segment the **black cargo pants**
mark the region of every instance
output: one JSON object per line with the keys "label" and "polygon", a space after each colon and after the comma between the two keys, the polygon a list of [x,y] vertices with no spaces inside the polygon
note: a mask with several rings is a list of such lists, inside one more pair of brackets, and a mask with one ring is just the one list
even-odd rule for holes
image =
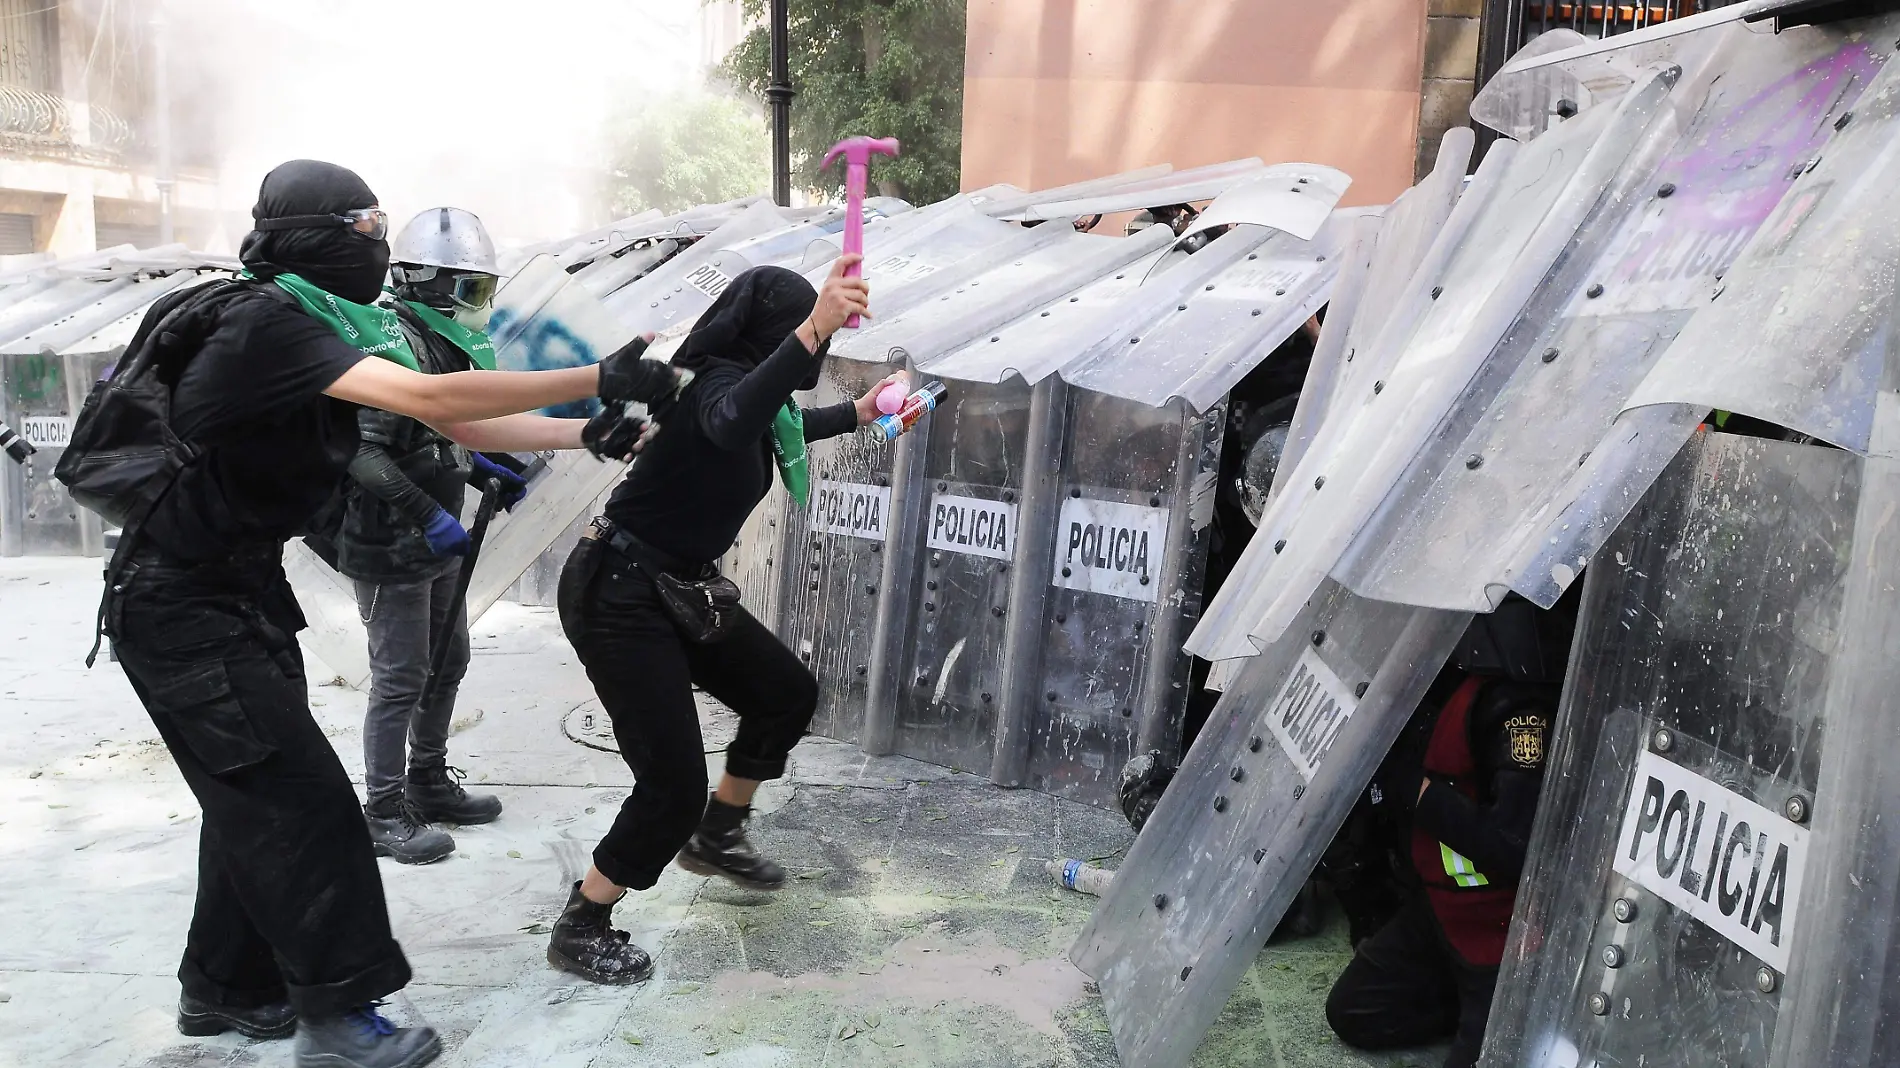
{"label": "black cargo pants", "polygon": [[254,546],[227,559],[185,567],[149,550],[136,555],[109,600],[105,622],[121,664],[202,809],[197,900],[179,976],[186,995],[217,1005],[243,1009],[288,1000],[301,1016],[334,1015],[395,992],[410,980],[410,968],[391,934],[380,874],[353,787],[327,739],[312,717],[296,633],[305,623],[280,567],[282,545]]}

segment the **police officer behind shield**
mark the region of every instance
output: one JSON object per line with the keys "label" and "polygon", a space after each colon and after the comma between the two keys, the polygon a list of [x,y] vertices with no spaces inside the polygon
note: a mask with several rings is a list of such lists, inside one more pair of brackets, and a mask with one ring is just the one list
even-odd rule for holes
{"label": "police officer behind shield", "polygon": [[1547,613],[1514,596],[1495,613],[1476,618],[1415,724],[1425,749],[1415,771],[1392,771],[1394,759],[1380,770],[1386,784],[1404,780],[1402,797],[1377,797],[1381,782],[1372,787],[1376,803],[1415,801],[1406,848],[1412,881],[1397,914],[1361,944],[1328,996],[1328,1024],[1347,1045],[1369,1050],[1414,1047],[1451,1039],[1444,1068],[1471,1068],[1478,1059],[1543,776],[1546,749],[1575,617],[1574,596]]}
{"label": "police officer behind shield", "polygon": [[[469,660],[467,615],[447,618],[470,538],[459,522],[467,486],[498,480],[502,504],[510,509],[526,494],[526,485],[504,453],[493,459],[465,449],[420,420],[367,407],[358,414],[360,441],[347,482],[310,547],[352,582],[368,638],[371,684],[363,734],[366,789],[365,813],[376,852],[402,863],[426,863],[446,858],[456,847],[449,833],[431,824],[482,825],[500,817],[500,798],[467,792],[447,760],[448,733],[458,690]],[[460,208],[442,207],[421,212],[398,233],[392,246],[393,309],[421,371],[434,375],[494,366],[494,346],[484,332],[499,276],[493,243],[478,217]],[[580,448],[584,420],[516,416],[517,432],[537,448]],[[438,637],[449,646],[440,678],[427,707],[419,706]]]}
{"label": "police officer behind shield", "polygon": [[240,256],[251,277],[241,282],[216,281],[162,298],[147,314],[112,379],[97,388],[81,413],[62,476],[76,492],[128,486],[128,495],[152,481],[121,446],[158,439],[152,423],[162,423],[174,465],[128,519],[101,616],[123,668],[203,811],[196,906],[180,971],[179,1029],[198,1036],[232,1029],[253,1037],[297,1036],[299,1068],[413,1068],[437,1057],[441,1043],[430,1027],[396,1027],[376,1012],[380,999],[408,984],[410,968],[391,931],[375,855],[350,780],[312,714],[295,634],[305,623],[281,568],[282,549],[334,493],[358,449],[358,406],[372,406],[422,420],[473,448],[533,447],[540,432],[515,414],[602,394],[608,401],[657,400],[675,390],[678,376],[631,345],[599,366],[529,373],[419,374],[397,360],[408,350],[388,328],[389,312],[373,308],[388,270],[386,220],[367,184],[344,167],[296,160],[266,176]]}

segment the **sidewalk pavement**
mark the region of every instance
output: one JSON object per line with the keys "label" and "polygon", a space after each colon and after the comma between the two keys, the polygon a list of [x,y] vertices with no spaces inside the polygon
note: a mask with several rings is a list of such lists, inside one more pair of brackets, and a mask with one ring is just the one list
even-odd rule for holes
{"label": "sidewalk pavement", "polygon": [[[1121,816],[901,758],[867,758],[854,747],[814,737],[798,746],[789,778],[761,789],[754,838],[796,876],[778,895],[754,893],[671,869],[654,890],[627,897],[615,919],[657,958],[658,977],[639,987],[597,987],[548,968],[543,958],[547,929],[632,782],[618,756],[602,751],[604,720],[550,610],[501,603],[481,621],[451,738],[451,763],[469,770],[468,787],[500,794],[508,809],[495,825],[457,829],[455,856],[420,869],[381,861],[394,924],[417,979],[390,1007],[391,1016],[427,1019],[445,1035],[444,1066],[599,1068],[777,1068],[950,1065],[960,1068],[1106,1068],[1117,1063],[1097,990],[1064,956],[1096,900],[1054,887],[1043,862],[1072,855],[1114,866],[1132,838]],[[175,1032],[176,965],[193,898],[199,811],[115,664],[82,667],[99,586],[94,559],[0,559],[0,1068],[175,1068],[289,1065],[290,1043],[186,1038]],[[1338,922],[1324,935],[1266,951],[1193,1064],[1301,1068],[1353,1065],[1437,1065],[1432,1053],[1374,1058],[1348,1052],[1325,1030],[1325,990],[1349,957]],[[311,660],[312,709],[360,785],[363,698]],[[702,710],[712,770],[733,718],[708,701]]]}

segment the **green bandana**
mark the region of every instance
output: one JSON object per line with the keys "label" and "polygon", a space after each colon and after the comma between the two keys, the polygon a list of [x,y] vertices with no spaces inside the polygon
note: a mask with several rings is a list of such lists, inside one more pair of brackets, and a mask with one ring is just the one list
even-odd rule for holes
{"label": "green bandana", "polygon": [[430,327],[465,353],[475,367],[484,370],[496,370],[494,343],[486,333],[466,326],[424,304],[413,301],[404,301],[408,306]]}
{"label": "green bandana", "polygon": [[772,442],[775,460],[782,480],[787,490],[801,509],[806,505],[809,491],[809,476],[801,410],[793,403],[787,402],[774,417]]}
{"label": "green bandana", "polygon": [[[309,316],[327,323],[347,343],[370,355],[378,356],[412,370],[420,369],[415,355],[402,331],[395,311],[386,307],[359,304],[336,296],[291,273],[281,273],[272,280],[294,297]],[[254,277],[248,270],[242,277]]]}

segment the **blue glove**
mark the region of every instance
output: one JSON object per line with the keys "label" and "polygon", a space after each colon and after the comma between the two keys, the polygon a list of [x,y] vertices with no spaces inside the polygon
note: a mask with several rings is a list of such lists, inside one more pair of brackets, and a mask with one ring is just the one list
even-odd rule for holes
{"label": "blue glove", "polygon": [[438,507],[436,513],[423,527],[424,537],[432,552],[440,556],[465,556],[470,548],[470,536],[458,521],[445,510]]}
{"label": "blue glove", "polygon": [[489,459],[478,452],[470,452],[473,470],[470,480],[472,485],[481,486],[491,479],[498,481],[500,485],[499,502],[503,510],[509,511],[527,495],[529,485],[521,476]]}

